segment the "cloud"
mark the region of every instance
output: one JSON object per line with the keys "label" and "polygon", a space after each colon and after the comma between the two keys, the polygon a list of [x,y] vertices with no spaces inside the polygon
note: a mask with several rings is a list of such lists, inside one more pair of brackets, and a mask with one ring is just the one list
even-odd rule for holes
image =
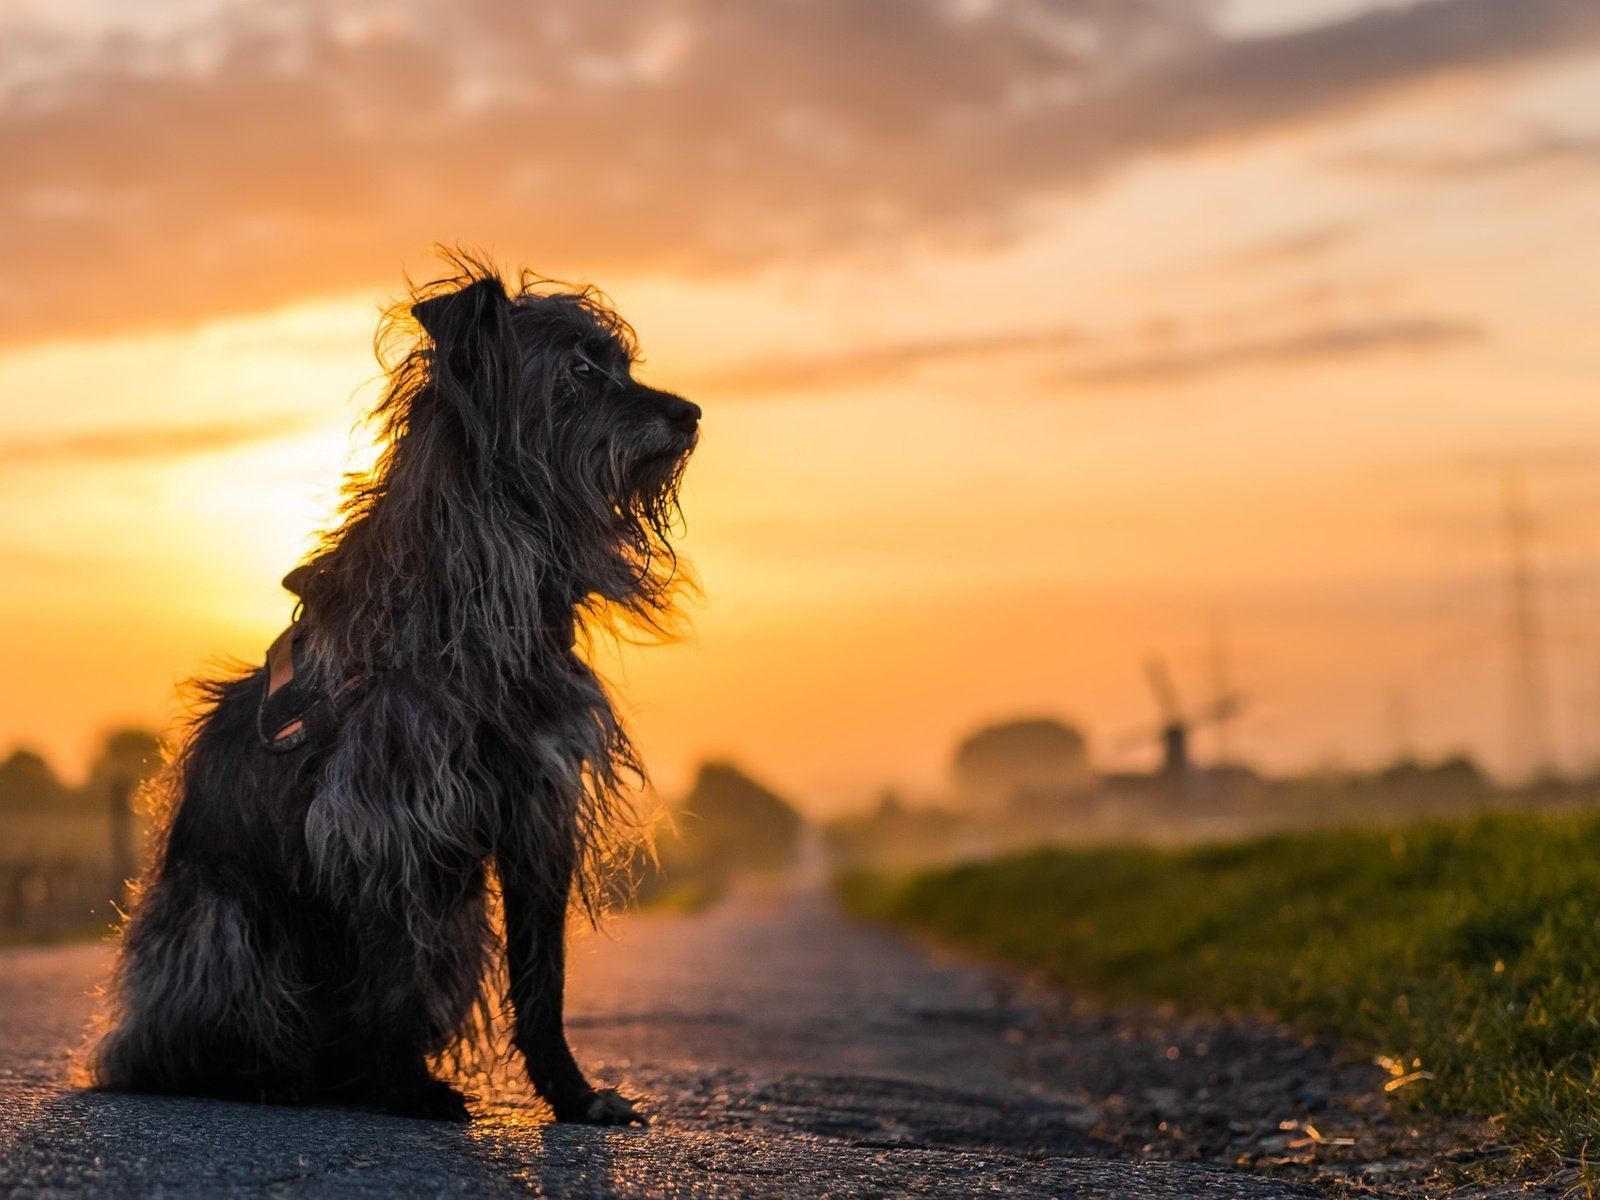
{"label": "cloud", "polygon": [[1600,136],[1579,134],[1558,130],[1534,129],[1497,144],[1466,149],[1375,149],[1340,156],[1336,164],[1359,172],[1420,182],[1483,178],[1534,169],[1572,167],[1591,169],[1600,166]]}
{"label": "cloud", "polygon": [[1222,261],[1230,266],[1261,266],[1303,262],[1319,258],[1346,245],[1355,234],[1357,228],[1352,222],[1322,224],[1301,229],[1244,247],[1224,256]]}
{"label": "cloud", "polygon": [[1600,446],[1537,443],[1499,446],[1495,450],[1453,455],[1446,463],[1452,471],[1467,470],[1504,476],[1534,473],[1543,476],[1565,472],[1581,472],[1588,477],[1600,462]]}
{"label": "cloud", "polygon": [[[1110,387],[1187,382],[1242,367],[1310,365],[1383,353],[1429,351],[1483,342],[1484,328],[1472,322],[1431,316],[1403,316],[1390,319],[1322,324],[1285,332],[1278,328],[1224,341],[1205,331],[1248,320],[1259,328],[1266,322],[1281,326],[1281,317],[1295,308],[1291,299],[1281,298],[1256,313],[1223,313],[1196,317],[1156,316],[1127,331],[1092,334],[1069,328],[1023,331],[952,340],[887,343],[835,356],[783,359],[740,364],[694,381],[693,391],[749,399],[800,391],[895,382],[923,368],[967,361],[1032,356],[1036,368],[1040,357],[1048,355],[1059,369],[1047,378],[1081,387]],[[1170,346],[1177,339],[1189,343],[1175,350]]]}
{"label": "cloud", "polygon": [[218,452],[294,435],[313,425],[303,415],[284,415],[268,420],[169,427],[130,428],[80,432],[0,442],[0,469],[43,465],[112,464],[163,460]]}
{"label": "cloud", "polygon": [[1126,357],[1074,370],[1058,378],[1073,385],[1112,386],[1186,383],[1203,377],[1245,367],[1265,365],[1302,365],[1369,355],[1382,352],[1431,350],[1481,342],[1485,336],[1481,327],[1472,323],[1423,316],[1365,323],[1336,325],[1274,337],[1225,342],[1191,349]]}
{"label": "cloud", "polygon": [[1067,350],[1079,340],[1077,332],[1067,329],[1003,333],[975,338],[895,343],[835,357],[797,358],[745,364],[705,377],[695,389],[730,394],[769,394],[892,381],[906,376],[925,366],[1018,354]]}
{"label": "cloud", "polygon": [[740,0],[679,0],[675,3],[481,0],[324,5],[302,0],[219,6],[158,36],[117,32],[98,41],[12,20],[0,48],[0,246],[8,266],[0,290],[0,336],[13,339],[181,322],[269,306],[310,294],[388,285],[435,240],[483,245],[557,275],[603,276],[614,271],[738,271],[798,257],[842,256],[885,239],[997,240],[1013,236],[1038,198],[1090,184],[1138,157],[1249,137],[1339,114],[1440,76],[1492,71],[1600,45],[1600,8],[1591,0],[1460,0],[1382,11],[1295,34],[1232,43],[1213,32],[1208,0],[993,0],[985,5],[888,0],[752,5]]}

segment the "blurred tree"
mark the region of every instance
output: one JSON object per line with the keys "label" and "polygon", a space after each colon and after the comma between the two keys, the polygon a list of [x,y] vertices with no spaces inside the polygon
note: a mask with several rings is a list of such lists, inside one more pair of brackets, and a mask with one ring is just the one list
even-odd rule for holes
{"label": "blurred tree", "polygon": [[880,818],[893,819],[903,815],[906,810],[906,806],[896,791],[892,789],[886,789],[881,795],[875,812]]}
{"label": "blurred tree", "polygon": [[66,797],[67,790],[43,756],[26,748],[17,748],[0,765],[0,810],[15,811],[49,811],[58,807]]}
{"label": "blurred tree", "polygon": [[657,839],[653,856],[642,845],[631,854],[622,874],[631,884],[620,897],[641,904],[682,910],[700,907],[722,896],[733,877],[742,871],[779,869],[795,863],[804,822],[795,807],[733,765],[714,762],[701,765],[693,788],[676,809],[672,828]]}
{"label": "blurred tree", "polygon": [[730,868],[769,869],[791,865],[797,856],[803,819],[795,807],[730,763],[712,762],[701,765],[694,786],[681,804],[679,825],[683,844],[698,862]]}
{"label": "blurred tree", "polygon": [[105,735],[80,795],[84,806],[107,822],[106,831],[111,897],[125,904],[127,883],[139,874],[139,868],[149,852],[149,827],[142,817],[139,790],[162,766],[162,741],[148,730],[113,730]]}
{"label": "blurred tree", "polygon": [[139,873],[142,846],[149,831],[141,828],[136,809],[138,791],[161,767],[160,739],[148,730],[123,729],[107,732],[82,793],[84,803],[105,815],[108,821],[109,880],[113,898],[119,903],[127,903],[129,882]]}
{"label": "blurred tree", "polygon": [[963,740],[955,751],[954,768],[957,786],[972,805],[993,810],[1012,809],[1023,796],[1082,794],[1092,786],[1086,739],[1079,730],[1051,717],[1014,720],[985,727]]}
{"label": "blurred tree", "polygon": [[1464,754],[1455,754],[1428,765],[1408,757],[1397,760],[1379,771],[1375,781],[1382,786],[1394,788],[1410,788],[1451,789],[1468,795],[1487,791],[1490,786],[1488,777],[1472,758]]}
{"label": "blurred tree", "polygon": [[155,774],[161,766],[161,745],[157,734],[136,727],[110,731],[104,735],[99,751],[91,766],[85,789],[87,801],[96,806],[103,805],[112,787],[130,786],[135,789]]}
{"label": "blurred tree", "polygon": [[1489,778],[1476,761],[1466,754],[1457,754],[1439,761],[1432,770],[1437,781],[1471,791],[1487,791],[1490,786]]}

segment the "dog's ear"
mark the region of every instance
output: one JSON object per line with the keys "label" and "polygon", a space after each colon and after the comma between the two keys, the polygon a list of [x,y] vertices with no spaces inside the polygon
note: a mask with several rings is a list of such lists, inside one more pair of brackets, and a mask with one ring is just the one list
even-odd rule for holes
{"label": "dog's ear", "polygon": [[414,318],[433,341],[440,359],[460,378],[471,377],[473,362],[481,360],[485,342],[500,335],[509,300],[501,280],[490,275],[457,290],[429,297],[413,305],[410,311]]}

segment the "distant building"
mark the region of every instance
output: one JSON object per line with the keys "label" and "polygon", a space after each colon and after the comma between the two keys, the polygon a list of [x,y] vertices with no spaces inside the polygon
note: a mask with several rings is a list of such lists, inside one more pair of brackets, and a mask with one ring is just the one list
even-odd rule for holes
{"label": "distant building", "polygon": [[1086,739],[1078,729],[1052,718],[1028,718],[991,725],[967,737],[956,749],[953,765],[956,787],[966,809],[974,813],[1004,814],[1066,808],[1093,791],[1094,777],[1089,765]]}

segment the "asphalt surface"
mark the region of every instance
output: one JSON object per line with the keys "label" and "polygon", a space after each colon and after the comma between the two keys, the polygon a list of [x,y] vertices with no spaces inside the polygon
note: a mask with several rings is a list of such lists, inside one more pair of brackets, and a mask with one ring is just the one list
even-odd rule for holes
{"label": "asphalt surface", "polygon": [[747,890],[701,915],[624,917],[574,948],[569,1005],[570,1040],[593,1079],[637,1097],[654,1122],[648,1130],[555,1126],[524,1088],[477,1079],[477,1120],[463,1128],[340,1110],[285,1109],[210,1101],[93,1094],[69,1086],[69,1067],[110,959],[102,945],[0,952],[0,1196],[444,1196],[803,1197],[932,1196],[1281,1198],[1316,1194],[1286,1182],[1201,1164],[1137,1160],[1090,1136],[1098,1114],[1078,1094],[1044,1085],[1020,1063],[1019,1034],[1036,1015],[1002,983],[976,967],[940,960],[889,932],[848,924],[816,889]]}

